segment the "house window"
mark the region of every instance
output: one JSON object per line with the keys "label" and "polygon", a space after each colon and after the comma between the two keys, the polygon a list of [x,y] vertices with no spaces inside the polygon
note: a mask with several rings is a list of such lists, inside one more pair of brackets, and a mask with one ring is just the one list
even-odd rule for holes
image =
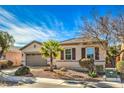
{"label": "house window", "polygon": [[36,45],[34,45],[34,48],[36,48]]}
{"label": "house window", "polygon": [[94,54],[95,54],[94,48],[88,47],[90,48],[86,48],[86,57],[89,58],[94,58]]}
{"label": "house window", "polygon": [[65,49],[65,59],[67,60],[71,60],[72,58],[72,50],[70,49]]}

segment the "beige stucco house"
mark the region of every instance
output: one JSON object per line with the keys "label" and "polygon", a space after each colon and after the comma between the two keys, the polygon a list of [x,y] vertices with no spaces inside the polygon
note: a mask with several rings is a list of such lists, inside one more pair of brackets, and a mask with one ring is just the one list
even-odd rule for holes
{"label": "beige stucco house", "polygon": [[[78,62],[81,58],[93,58],[95,61],[95,65],[101,66],[105,67],[105,64],[106,52],[100,45],[98,41],[92,38],[88,38],[85,37],[81,38],[77,38],[66,40],[62,42],[61,41],[61,45],[64,49],[65,50],[60,52],[60,57],[53,61],[56,63],[57,67],[63,67],[79,69],[81,68]],[[32,42],[22,48],[21,47],[22,54],[23,52],[22,57],[22,61],[25,65],[34,66],[38,66],[45,65],[47,64],[45,59],[43,59],[41,53],[40,54],[40,49],[42,45],[42,43],[35,41]],[[107,45],[105,41],[103,41],[106,45]]]}
{"label": "beige stucco house", "polygon": [[28,44],[20,49],[22,52],[22,64],[29,66],[42,66],[47,65],[47,61],[43,58],[42,57],[41,52],[40,54],[40,49],[42,45],[40,42],[36,41],[32,41],[32,42]]}
{"label": "beige stucco house", "polygon": [[[82,37],[84,38],[76,38],[68,40],[66,40],[62,42],[61,43],[61,44],[64,49],[64,51],[62,51],[60,55],[61,55],[60,59],[58,59],[56,63],[58,67],[64,67],[71,68],[80,69],[80,66],[78,61],[82,58],[93,58],[95,61],[95,65],[97,66],[101,66],[105,67],[105,64],[106,52],[99,43],[96,39],[92,38]],[[104,40],[103,43],[107,45],[107,44]]]}

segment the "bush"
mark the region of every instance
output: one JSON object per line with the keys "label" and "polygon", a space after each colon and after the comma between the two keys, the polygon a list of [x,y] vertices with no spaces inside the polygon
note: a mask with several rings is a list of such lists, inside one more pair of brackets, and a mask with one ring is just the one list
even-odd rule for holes
{"label": "bush", "polygon": [[13,62],[9,60],[8,61],[7,63],[8,67],[12,67],[13,66]]}
{"label": "bush", "polygon": [[123,73],[124,73],[124,61],[120,61],[119,63],[118,61],[116,67],[118,72]]}
{"label": "bush", "polygon": [[12,61],[5,60],[1,60],[0,63],[0,67],[1,69],[5,69],[11,67],[12,67],[13,63]]}
{"label": "bush", "polygon": [[88,68],[89,71],[94,71],[94,60],[93,59],[83,58],[84,59],[80,59],[79,62],[80,66],[84,68]]}
{"label": "bush", "polygon": [[8,66],[6,62],[5,64],[3,64],[1,65],[1,69],[5,69],[9,67]]}
{"label": "bush", "polygon": [[24,66],[24,64],[19,65],[22,66]]}
{"label": "bush", "polygon": [[118,74],[117,76],[117,72],[116,69],[112,68],[106,68],[105,70],[105,74],[107,78],[117,78]]}
{"label": "bush", "polygon": [[88,75],[93,78],[97,77],[97,74],[94,70],[93,72],[89,72]]}
{"label": "bush", "polygon": [[96,69],[97,73],[103,73],[104,72],[103,65],[96,65]]}
{"label": "bush", "polygon": [[22,76],[30,73],[30,71],[29,67],[25,66],[21,67],[20,68],[16,70],[15,75],[18,76]]}
{"label": "bush", "polygon": [[53,68],[56,69],[57,69],[57,65],[53,65]]}
{"label": "bush", "polygon": [[46,67],[42,70],[46,71],[50,71],[50,68],[48,67]]}

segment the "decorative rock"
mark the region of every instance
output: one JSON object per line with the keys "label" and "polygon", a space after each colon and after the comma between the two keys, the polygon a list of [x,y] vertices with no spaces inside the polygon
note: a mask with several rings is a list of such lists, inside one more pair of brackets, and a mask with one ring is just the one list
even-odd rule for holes
{"label": "decorative rock", "polygon": [[31,73],[24,75],[27,77],[33,77],[33,74]]}
{"label": "decorative rock", "polygon": [[60,67],[60,71],[62,71],[66,72],[68,70],[64,67],[62,67],[61,69]]}
{"label": "decorative rock", "polygon": [[42,70],[46,71],[50,71],[50,69],[51,68],[47,67]]}
{"label": "decorative rock", "polygon": [[0,75],[0,80],[3,81],[12,82],[17,83],[21,82],[26,83],[34,83],[35,82],[35,78],[31,77],[17,76],[3,75],[1,77]]}

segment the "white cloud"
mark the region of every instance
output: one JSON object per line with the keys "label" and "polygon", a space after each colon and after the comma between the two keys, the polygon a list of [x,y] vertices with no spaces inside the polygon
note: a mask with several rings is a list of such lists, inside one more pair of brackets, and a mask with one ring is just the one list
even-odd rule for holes
{"label": "white cloud", "polygon": [[22,44],[28,43],[34,40],[40,40],[40,41],[49,39],[56,36],[56,32],[51,30],[45,26],[45,29],[44,27],[40,27],[36,25],[33,25],[30,23],[27,24],[26,22],[26,24],[21,22],[17,19],[16,19],[15,15],[12,14],[1,8],[0,9],[0,24],[6,27],[2,27],[1,25],[1,30],[6,31],[13,35],[14,38],[16,42],[15,41],[15,45],[22,46],[24,45],[18,45],[20,44],[24,43]]}
{"label": "white cloud", "polygon": [[15,15],[7,11],[2,8],[0,8],[0,29],[4,31],[6,31],[12,35],[13,35],[14,38],[16,42],[15,43],[16,46],[23,46],[28,43],[34,40],[44,41],[45,40],[52,39],[61,40],[72,35],[72,34],[69,33],[71,32],[66,31],[64,27],[63,22],[59,21],[53,16],[50,15],[46,17],[48,24],[49,22],[50,27],[47,26],[46,23],[41,21],[42,26],[34,25],[33,23],[29,23],[29,22],[24,23],[17,19]]}

